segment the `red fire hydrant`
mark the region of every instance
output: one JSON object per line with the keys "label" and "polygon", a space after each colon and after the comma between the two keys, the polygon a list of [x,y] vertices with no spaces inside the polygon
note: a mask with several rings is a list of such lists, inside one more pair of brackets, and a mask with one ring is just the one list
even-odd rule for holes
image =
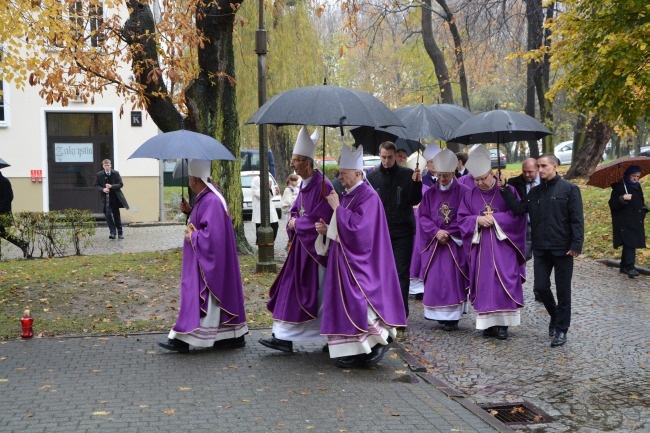
{"label": "red fire hydrant", "polygon": [[33,333],[33,319],[30,314],[30,310],[28,309],[24,311],[24,316],[20,319],[22,327],[22,331],[21,336],[24,339],[32,338],[34,334]]}

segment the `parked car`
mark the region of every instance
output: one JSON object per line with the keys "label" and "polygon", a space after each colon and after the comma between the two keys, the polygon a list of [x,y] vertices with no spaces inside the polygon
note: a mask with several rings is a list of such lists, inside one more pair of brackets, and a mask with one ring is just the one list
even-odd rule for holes
{"label": "parked car", "polygon": [[[335,158],[327,157],[325,159],[324,157],[324,162],[325,166],[332,165],[336,165],[338,164]],[[315,162],[315,166],[320,167],[324,166],[323,165],[323,159],[316,159]]]}
{"label": "parked car", "polygon": [[[252,219],[252,194],[251,185],[254,178],[259,175],[259,171],[241,171],[241,177],[243,200],[242,211],[243,219],[248,220]],[[273,195],[271,201],[270,206],[275,208],[279,218],[282,216],[281,203],[281,189],[274,177],[269,173],[273,187]]]}
{"label": "parked car", "polygon": [[[241,149],[240,154],[240,172],[253,171],[260,171],[260,158],[258,149]],[[269,171],[272,176],[276,176],[275,162],[273,153],[269,149],[268,154],[268,159]]]}
{"label": "parked car", "polygon": [[500,166],[504,168],[507,164],[507,158],[505,154],[499,150],[495,148],[490,148],[492,149],[489,149],[490,154],[491,168],[497,168],[499,165],[499,163],[497,159],[497,150],[499,153],[500,157]]}
{"label": "parked car", "polygon": [[573,145],[573,140],[565,141],[555,145],[554,150],[554,154],[558,159],[560,165],[570,165],[572,161]]}
{"label": "parked car", "polygon": [[[639,156],[643,156],[650,157],[650,146],[641,146],[640,149]],[[633,157],[635,156],[635,152],[634,149],[630,152],[630,156]]]}
{"label": "parked car", "polygon": [[381,164],[381,159],[379,156],[373,155],[365,155],[367,156],[363,156],[363,167],[364,171],[368,172],[371,171],[377,167]]}

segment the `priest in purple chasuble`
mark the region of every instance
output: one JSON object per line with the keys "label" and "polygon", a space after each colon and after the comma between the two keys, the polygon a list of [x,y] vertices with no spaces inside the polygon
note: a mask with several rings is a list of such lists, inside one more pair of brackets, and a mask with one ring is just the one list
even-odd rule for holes
{"label": "priest in purple chasuble", "polygon": [[334,192],[326,198],[335,213],[330,220],[322,219],[315,227],[326,241],[318,240],[317,245],[318,252],[327,256],[327,274],[323,303],[322,334],[327,336],[330,358],[337,358],[337,366],[344,368],[373,365],[381,360],[389,344],[396,337],[396,327],[403,327],[407,324],[402,295],[392,250],[385,213],[381,200],[374,190],[363,178],[363,150],[361,145],[354,153],[345,144],[342,148],[339,178],[346,191],[341,198]]}
{"label": "priest in purple chasuble", "polygon": [[506,339],[508,335],[508,327],[520,325],[520,309],[524,306],[522,285],[525,280],[526,263],[525,256],[526,216],[517,216],[510,211],[501,195],[497,180],[490,167],[489,150],[482,145],[470,153],[466,167],[473,176],[477,187],[465,194],[459,208],[458,215],[464,249],[469,262],[470,293],[469,299],[477,313],[476,329],[484,330],[484,336]]}
{"label": "priest in purple chasuble", "polygon": [[[420,203],[416,206],[414,206],[414,214],[416,225],[412,256],[409,274],[410,281],[409,284],[409,295],[416,295],[416,299],[421,299],[421,297],[424,291],[423,278],[422,274],[423,270],[419,252],[422,246],[420,242],[421,238],[418,227],[419,209]],[[425,193],[430,187],[422,183],[422,197]],[[421,296],[418,298],[417,295]]]}
{"label": "priest in purple chasuble", "polygon": [[261,344],[272,349],[288,352],[293,352],[293,341],[321,341],[324,345],[327,339],[320,334],[320,325],[322,294],[325,278],[326,259],[316,253],[315,246],[318,235],[315,228],[315,223],[322,219],[330,220],[333,211],[323,196],[323,184],[325,188],[325,194],[329,194],[333,189],[330,181],[318,170],[314,168],[314,156],[318,139],[318,129],[310,136],[304,126],[300,132],[292,154],[291,166],[302,179],[299,193],[290,211],[287,226],[288,237],[291,245],[287,258],[275,281],[270,288],[267,306],[273,317],[272,337],[258,340]]}
{"label": "priest in purple chasuble", "polygon": [[183,246],[182,269],[180,288],[180,307],[177,320],[168,336],[168,340],[159,342],[159,345],[169,350],[188,352],[190,346],[203,347],[241,347],[245,345],[244,335],[248,333],[244,303],[244,297],[238,256],[233,226],[224,197],[209,180],[211,161],[192,160],[188,161],[189,187],[196,195],[194,203],[185,232],[185,241]]}
{"label": "priest in purple chasuble", "polygon": [[458,330],[458,323],[466,309],[467,293],[469,286],[467,263],[462,246],[461,234],[457,219],[459,205],[469,189],[455,180],[455,171],[457,164],[457,157],[450,149],[444,149],[433,158],[439,181],[424,194],[418,210],[419,215],[417,221],[419,238],[416,242],[418,249],[413,253],[418,255],[422,266],[422,275],[424,283],[424,291],[423,302],[425,319],[438,321],[447,330]]}

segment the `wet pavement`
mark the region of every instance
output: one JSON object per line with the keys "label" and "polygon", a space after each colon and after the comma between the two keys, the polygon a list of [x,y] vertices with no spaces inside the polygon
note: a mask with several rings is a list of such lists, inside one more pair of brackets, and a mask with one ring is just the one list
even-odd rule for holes
{"label": "wet pavement", "polygon": [[[522,313],[522,326],[510,327],[508,340],[485,339],[474,327],[475,314],[471,312],[461,319],[459,331],[445,332],[437,323],[424,320],[421,302],[411,299],[411,315],[408,329],[398,337],[402,352],[413,368],[426,371],[395,376],[394,372],[404,367],[397,361],[385,371],[385,380],[415,382],[443,392],[466,407],[471,407],[473,402],[491,405],[502,403],[529,403],[554,417],[552,422],[511,426],[518,431],[543,432],[637,432],[650,430],[650,381],[648,375],[650,339],[650,277],[645,275],[631,280],[614,268],[583,258],[576,260],[573,283],[573,314],[567,345],[552,349],[547,333],[548,317],[542,304],[534,301],[532,295],[532,277],[524,284],[526,306]],[[176,248],[182,245],[182,225],[163,225],[147,227],[126,227],[124,240],[107,240],[108,232],[100,227],[93,246],[85,253],[94,254]],[[283,259],[286,236],[281,228],[275,247],[278,260]],[[415,426],[400,428],[391,423],[375,431],[417,431]],[[340,430],[332,430],[327,428],[316,431],[372,431],[365,424]],[[254,224],[246,222],[246,235],[251,243],[254,239]],[[307,425],[292,424],[291,428],[272,428],[281,431],[303,431]],[[439,431],[475,431],[450,424],[449,430],[441,427]],[[3,243],[3,253],[10,257],[12,246]],[[473,428],[477,431],[491,431],[488,425]],[[146,349],[140,348],[144,356],[153,350],[150,345]],[[426,423],[417,426],[424,431],[438,431],[424,428]],[[528,275],[532,276],[532,261],[528,267]],[[131,431],[152,431],[146,428]],[[398,395],[403,391],[390,389]],[[228,383],[236,389],[238,384]],[[308,375],[306,380],[315,379]]]}

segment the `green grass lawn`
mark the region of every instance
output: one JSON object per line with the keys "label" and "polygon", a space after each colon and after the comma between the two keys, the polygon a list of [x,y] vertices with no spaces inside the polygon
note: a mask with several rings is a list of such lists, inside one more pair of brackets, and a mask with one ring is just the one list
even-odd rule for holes
{"label": "green grass lawn", "polygon": [[[179,297],[178,288],[181,260],[180,249],[170,251],[26,260],[0,261],[0,338],[17,338],[20,334],[20,318],[27,307],[33,312],[35,335],[89,335],[168,331],[175,321],[178,310]],[[611,219],[607,203],[611,190],[586,186],[584,181],[579,181],[584,203],[585,223],[585,244],[583,252],[590,259],[610,258],[617,259],[621,251],[612,249]],[[253,328],[270,327],[273,321],[265,306],[269,288],[276,275],[256,273],[257,255],[240,256],[240,264],[246,300],[246,308],[249,326]],[[638,249],[637,264],[644,266],[650,265],[650,253],[648,249]],[[180,199],[180,187],[166,187],[165,194],[171,201]],[[510,164],[503,171],[506,176],[514,176],[520,172],[520,164]],[[649,181],[647,177],[641,180],[646,191]],[[569,167],[560,167],[560,172],[565,172]],[[650,231],[646,218],[646,234]]]}

